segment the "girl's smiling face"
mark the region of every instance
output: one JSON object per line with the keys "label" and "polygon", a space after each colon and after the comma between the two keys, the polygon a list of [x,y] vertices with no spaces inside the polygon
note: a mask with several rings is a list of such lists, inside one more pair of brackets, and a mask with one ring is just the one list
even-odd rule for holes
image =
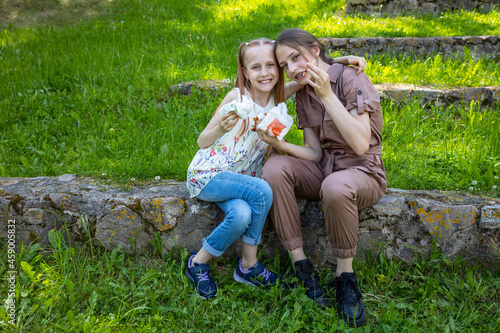
{"label": "girl's smiling face", "polygon": [[312,63],[314,59],[313,55],[306,52],[299,52],[298,50],[287,45],[279,45],[276,50],[276,57],[278,61],[279,66],[283,69],[289,78],[298,83],[305,85],[308,78],[310,78],[310,75],[307,70],[307,62]]}
{"label": "girl's smiling face", "polygon": [[250,81],[251,86],[255,93],[263,92],[264,93],[270,93],[279,80],[278,66],[274,54],[273,45],[263,45],[248,47],[245,51],[245,65],[243,70],[245,77]]}

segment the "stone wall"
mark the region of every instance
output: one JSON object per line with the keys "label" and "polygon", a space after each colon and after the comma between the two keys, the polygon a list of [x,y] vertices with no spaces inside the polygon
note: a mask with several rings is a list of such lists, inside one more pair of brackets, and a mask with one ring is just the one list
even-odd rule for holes
{"label": "stone wall", "polygon": [[427,14],[440,15],[448,11],[466,10],[467,11],[489,12],[493,6],[499,6],[498,0],[426,0],[422,1],[414,0],[346,0],[345,14],[359,14],[379,16],[391,16],[409,14],[407,15],[418,14]]}
{"label": "stone wall", "polygon": [[[500,106],[500,87],[442,87],[430,85],[423,86],[419,86],[408,84],[398,84],[387,83],[383,84],[374,84],[375,88],[379,92],[381,100],[392,100],[399,104],[411,102],[418,100],[419,104],[426,107],[437,106],[446,108],[451,106],[469,108],[474,101],[474,109],[478,110]],[[170,87],[170,92],[185,95],[190,95],[193,87],[203,90],[215,95],[224,91],[231,89],[231,85],[223,81],[213,81],[193,81],[181,83]]]}
{"label": "stone wall", "polygon": [[417,99],[421,106],[428,106],[426,107],[436,106],[446,108],[451,106],[458,107],[470,108],[472,102],[474,102],[474,111],[482,110],[485,108],[494,108],[500,106],[500,87],[463,87],[459,88],[455,87],[449,88],[427,85],[429,86],[418,86],[407,84],[375,84],[375,87],[379,93],[382,100],[392,100],[399,104],[411,102]]}
{"label": "stone wall", "polygon": [[[0,237],[7,238],[9,221],[15,221],[16,242],[27,244],[34,242],[47,243],[50,230],[60,230],[66,239],[72,242],[89,242],[111,249],[121,246],[122,251],[139,253],[152,250],[151,242],[157,232],[161,239],[165,250],[183,246],[189,250],[198,250],[201,245],[201,239],[209,234],[223,217],[223,213],[217,205],[189,198],[184,182],[160,181],[126,190],[98,183],[92,179],[64,175],[60,177],[14,178],[0,178]],[[451,258],[458,256],[481,258],[491,264],[500,263],[500,199],[495,199],[429,191],[406,191],[390,188],[386,195],[374,206],[360,211],[358,256],[362,257],[369,251],[375,254],[379,251],[386,253],[389,257],[408,261],[413,259],[416,252],[428,254],[434,241],[446,257]],[[317,264],[334,264],[334,259],[328,242],[320,203],[297,198],[303,221],[306,253]],[[264,230],[262,247],[266,256],[276,256],[275,248],[287,260],[270,220]],[[236,243],[228,251],[228,255],[240,249]]]}
{"label": "stone wall", "polygon": [[432,54],[439,54],[446,57],[456,54],[462,56],[465,54],[464,48],[468,49],[472,57],[477,60],[483,56],[488,59],[500,60],[500,36],[461,36],[459,37],[381,37],[359,38],[332,38],[328,37],[322,38],[328,52],[340,52],[344,55],[351,54],[370,58],[370,55],[391,53],[394,54],[404,54],[407,56],[424,56]]}

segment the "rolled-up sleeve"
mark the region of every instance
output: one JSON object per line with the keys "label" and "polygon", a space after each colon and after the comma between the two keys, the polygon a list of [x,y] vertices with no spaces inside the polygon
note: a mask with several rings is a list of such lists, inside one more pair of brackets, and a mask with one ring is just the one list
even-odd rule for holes
{"label": "rolled-up sleeve", "polygon": [[358,114],[362,114],[366,111],[370,113],[380,109],[380,99],[379,94],[370,80],[368,76],[364,73],[357,75],[356,73],[356,69],[349,67],[344,72],[342,76],[343,90],[345,95],[344,96],[346,103],[346,109],[348,110],[357,109]]}

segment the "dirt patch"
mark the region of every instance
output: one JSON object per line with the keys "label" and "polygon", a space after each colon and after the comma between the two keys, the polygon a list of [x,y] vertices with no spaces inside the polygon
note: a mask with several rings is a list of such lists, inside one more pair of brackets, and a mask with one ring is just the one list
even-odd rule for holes
{"label": "dirt patch", "polygon": [[24,29],[30,27],[43,25],[56,26],[64,26],[76,23],[89,18],[106,14],[109,10],[114,0],[3,0],[0,4],[0,28],[5,29]]}

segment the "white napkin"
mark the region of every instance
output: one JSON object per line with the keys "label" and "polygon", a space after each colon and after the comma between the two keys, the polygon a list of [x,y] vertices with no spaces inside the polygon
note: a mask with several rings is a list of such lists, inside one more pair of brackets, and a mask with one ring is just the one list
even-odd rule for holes
{"label": "white napkin", "polygon": [[242,97],[242,101],[238,102],[237,100],[233,100],[233,101],[227,104],[226,104],[219,109],[219,113],[221,116],[232,111],[235,111],[237,115],[243,119],[247,119],[248,115],[253,109],[254,102],[249,98],[243,95]]}
{"label": "white napkin", "polygon": [[263,130],[267,132],[270,128],[275,136],[276,135],[279,140],[282,140],[284,136],[288,133],[293,123],[293,118],[287,114],[287,108],[285,103],[279,103],[276,107],[272,108],[257,126],[257,129]]}

